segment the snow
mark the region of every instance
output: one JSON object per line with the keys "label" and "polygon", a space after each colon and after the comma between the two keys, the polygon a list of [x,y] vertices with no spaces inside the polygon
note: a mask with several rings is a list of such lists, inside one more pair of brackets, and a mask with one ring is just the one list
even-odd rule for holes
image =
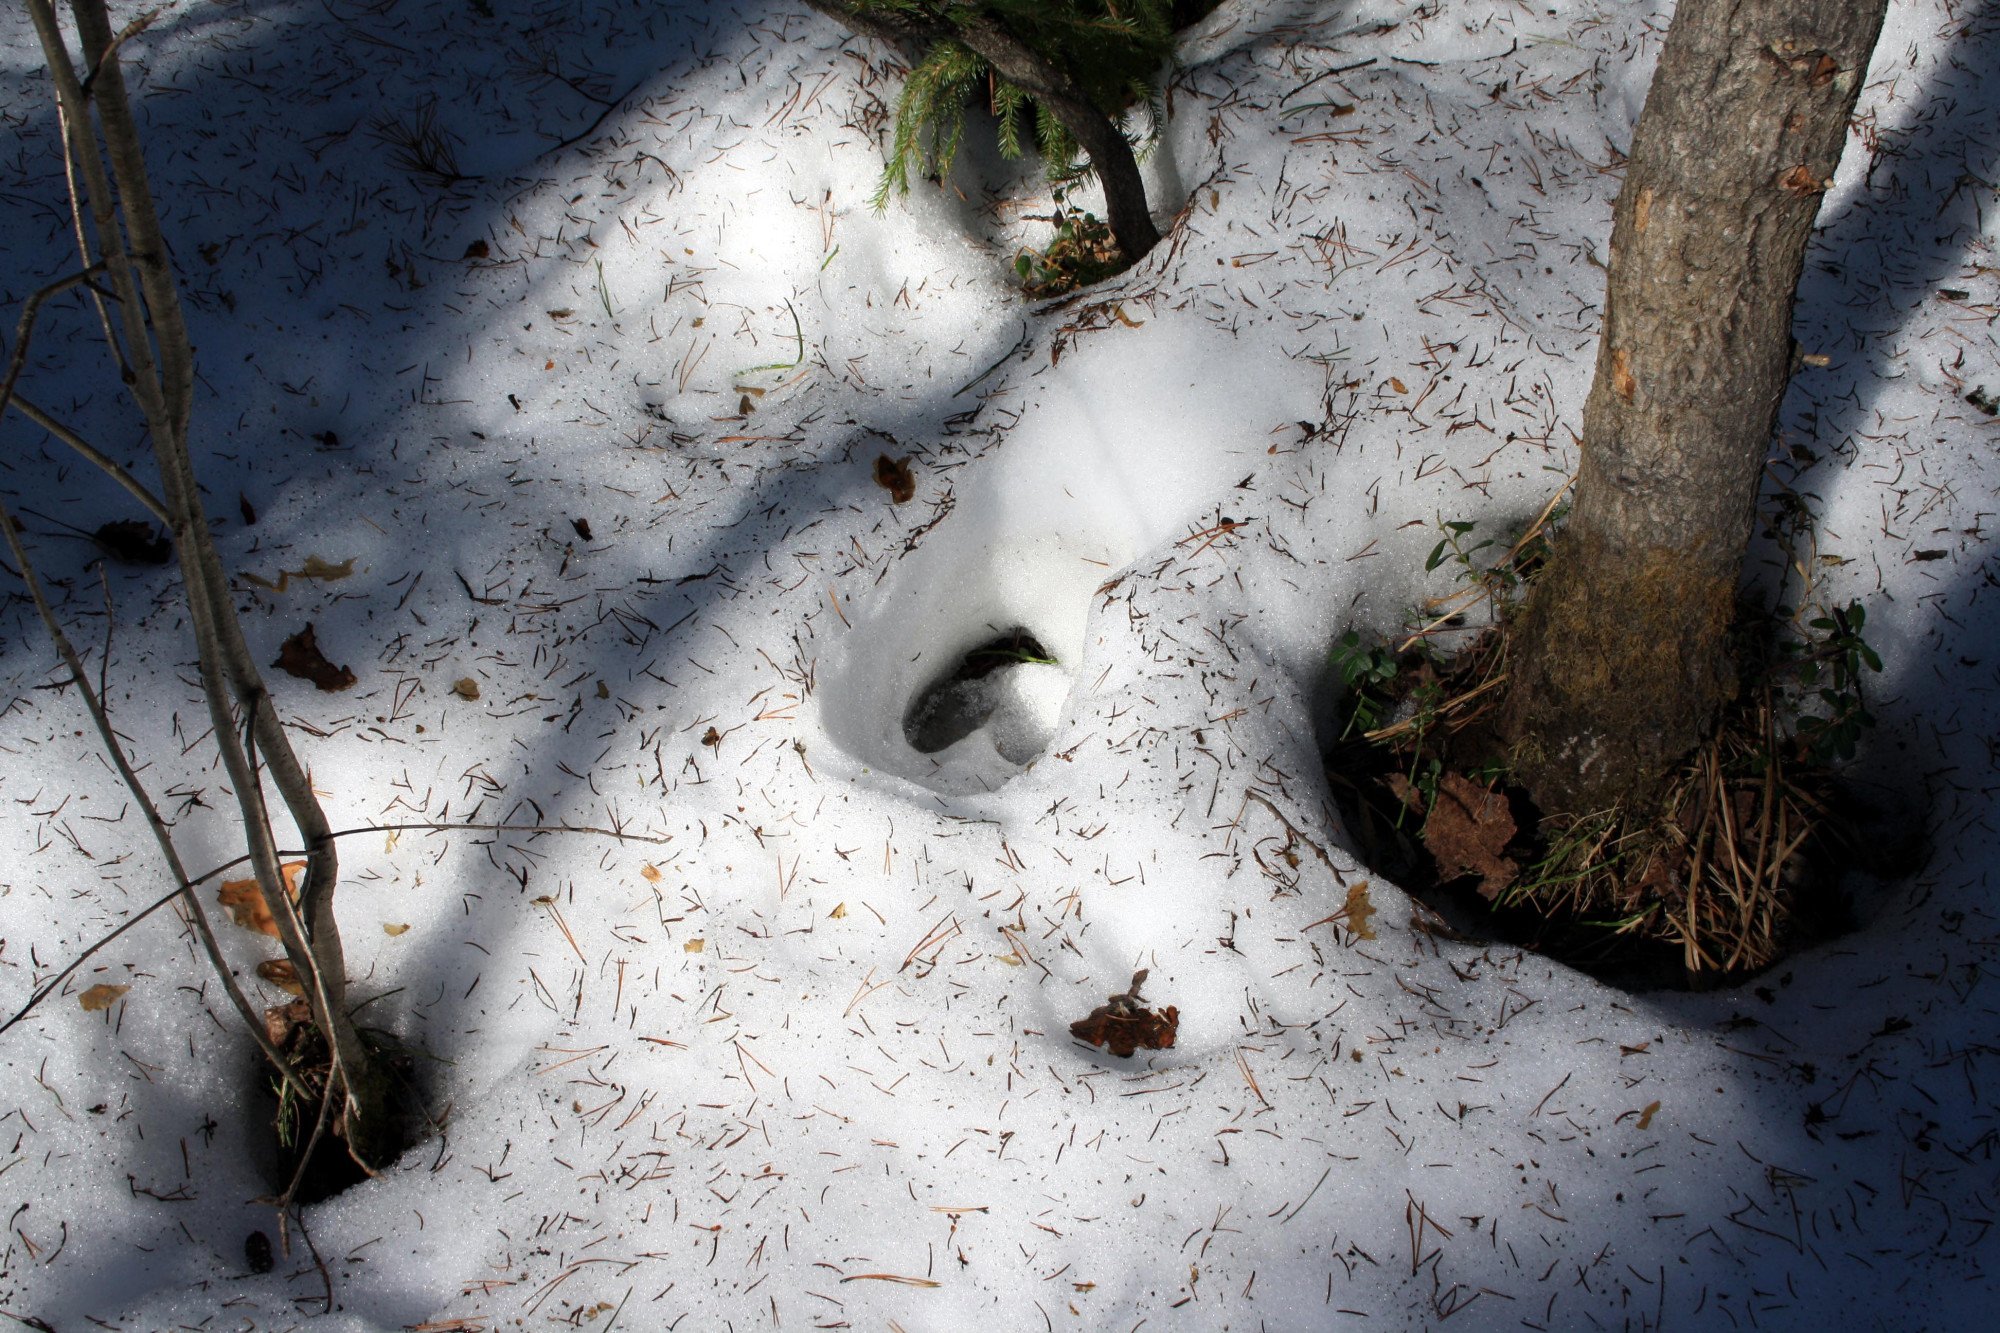
{"label": "snow", "polygon": [[[1996,422],[1965,395],[2000,392],[1993,13],[1947,0],[1893,6],[1800,296],[1801,372],[1772,474],[1818,510],[1812,597],[1863,600],[1885,665],[1864,769],[1928,816],[1927,868],[1867,894],[1864,928],[1736,991],[1628,995],[1519,950],[1440,939],[1346,849],[1316,759],[1329,645],[1344,629],[1387,630],[1450,581],[1421,569],[1441,518],[1496,531],[1533,515],[1572,465],[1598,325],[1611,199],[1669,12],[1657,4],[1231,0],[1186,39],[1149,185],[1172,232],[1135,270],[1065,302],[1023,304],[1010,269],[1052,205],[1028,169],[971,150],[954,184],[870,209],[896,77],[887,54],[790,5],[329,4],[175,5],[125,53],[199,352],[198,459],[255,650],[304,626],[362,681],[346,695],[271,681],[344,838],[340,916],[366,1014],[416,1048],[444,1129],[380,1177],[315,1206],[272,1274],[247,1272],[244,1236],[275,1229],[250,1130],[254,1057],[180,927],[162,912],[105,947],[0,1044],[0,1311],[60,1328],[955,1327],[1783,1327],[1972,1325],[1994,1291],[1993,866]],[[53,973],[171,885],[25,603],[0,622],[0,1007],[10,1014]],[[104,665],[114,717],[198,868],[236,856],[169,572],[95,572],[90,548],[28,521],[71,633]],[[68,269],[61,167],[41,56],[18,6],[3,16],[5,308]],[[144,446],[78,302],[45,311],[21,390],[135,468]],[[984,677],[987,725],[935,754],[910,747],[908,709],[968,649],[1019,626],[1054,657]],[[7,499],[91,528],[131,502],[16,417],[0,465]],[[1066,1032],[1144,968],[1146,1001],[1180,1010],[1178,1045],[1121,1061]],[[379,127],[425,109],[458,143],[453,183],[400,169]],[[645,838],[450,830],[463,822],[587,825]],[[894,505],[873,468],[908,457],[917,494]],[[1376,939],[1332,919],[1365,881]],[[353,573],[265,588],[315,555]],[[74,998],[99,981],[133,988],[104,1015]],[[247,979],[261,942],[225,941]]]}

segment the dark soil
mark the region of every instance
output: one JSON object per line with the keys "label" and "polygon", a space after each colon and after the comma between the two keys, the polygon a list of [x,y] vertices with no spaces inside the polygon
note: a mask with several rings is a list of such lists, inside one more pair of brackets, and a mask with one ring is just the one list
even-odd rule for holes
{"label": "dark soil", "polygon": [[[294,1201],[303,1205],[330,1198],[369,1177],[351,1157],[338,1130],[338,1107],[301,1173],[299,1168],[319,1110],[317,1100],[296,1109],[282,1105],[270,1066],[258,1052],[250,1076],[258,1123],[269,1128],[268,1138],[254,1150],[273,1197],[282,1195],[296,1175],[301,1182]],[[315,1090],[323,1086],[330,1068],[326,1044],[313,1023],[304,999],[266,1010],[267,1030],[283,1051],[297,1061]],[[386,1061],[392,1083],[405,1094],[396,1110],[396,1139],[402,1151],[417,1144],[428,1131],[412,1055],[386,1037],[377,1047],[377,1057]]]}
{"label": "dark soil", "polygon": [[[1496,745],[1476,714],[1432,727],[1419,742],[1391,746],[1350,735],[1325,747],[1326,772],[1333,796],[1364,864],[1409,892],[1441,918],[1440,933],[1500,942],[1542,953],[1625,990],[1705,990],[1743,983],[1799,949],[1854,931],[1874,886],[1920,867],[1924,853],[1920,818],[1885,791],[1869,793],[1857,783],[1823,774],[1822,796],[1829,814],[1788,869],[1789,919],[1781,938],[1786,951],[1765,968],[1727,972],[1688,970],[1680,943],[1634,933],[1620,934],[1589,913],[1550,911],[1535,903],[1492,900],[1480,892],[1480,875],[1441,867],[1424,837],[1426,817],[1411,794],[1413,774],[1489,773]],[[1398,662],[1397,676],[1378,693],[1392,708],[1422,689],[1433,698],[1450,698],[1475,684],[1480,665],[1476,648],[1440,668],[1414,652]],[[1505,803],[1505,814],[1495,813],[1495,829],[1512,825],[1494,839],[1493,853],[1520,866],[1532,866],[1547,855],[1540,813],[1523,789],[1474,779],[1479,788],[1493,786]]]}

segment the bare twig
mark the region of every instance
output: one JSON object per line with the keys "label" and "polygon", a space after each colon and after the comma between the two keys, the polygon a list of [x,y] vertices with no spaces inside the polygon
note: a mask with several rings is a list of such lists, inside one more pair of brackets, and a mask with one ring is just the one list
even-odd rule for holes
{"label": "bare twig", "polygon": [[[192,352],[168,255],[104,0],[72,0],[71,9],[91,80],[88,89],[80,80],[50,0],[27,0],[61,106],[71,181],[83,188],[77,231],[86,264],[93,262],[80,216],[85,201],[117,301],[125,381],[143,413],[154,448],[200,662],[200,678],[216,743],[238,805],[256,879],[293,966],[303,981],[345,1093],[346,1138],[350,1152],[364,1166],[394,1151],[375,1129],[388,1133],[387,1084],[365,1049],[345,1005],[345,961],[331,902],[338,879],[337,852],[322,810],[276,714],[235,615],[230,589],[213,544],[187,445],[194,379]],[[257,758],[237,731],[237,711],[308,850],[306,875],[296,910],[284,881]]]}
{"label": "bare twig", "polygon": [[[187,880],[185,885],[170,890],[85,948],[52,979],[37,989],[20,1010],[0,1025],[1,1035],[23,1020],[93,955],[182,894],[251,860],[247,853],[217,865]],[[417,822],[353,827],[332,832],[329,836],[336,839],[360,835],[404,831],[448,832],[462,831],[540,834],[569,833],[609,837],[618,840],[663,845],[672,840],[667,837],[635,834],[592,826]],[[306,854],[301,849],[285,848],[279,850],[280,858],[292,859]]]}
{"label": "bare twig", "polygon": [[[284,1077],[292,1077],[289,1065],[272,1042],[227,965],[166,824],[124,752],[96,690],[92,686],[83,663],[48,602],[30,556],[3,501],[0,501],[0,528],[41,619],[51,635],[119,775],[139,805],[178,887],[155,907],[177,896],[184,898],[203,950],[230,998],[266,1056]],[[49,990],[45,986],[0,1032],[4,1032],[27,1014]],[[75,963],[50,984],[58,984],[74,970]]]}
{"label": "bare twig", "polygon": [[17,391],[6,404],[43,429],[102,470],[143,505],[154,518],[163,524],[170,524],[170,517],[162,501],[137,478],[113,459]]}
{"label": "bare twig", "polygon": [[1323,848],[1297,828],[1283,812],[1262,793],[1252,788],[1245,791],[1246,798],[1260,803],[1282,823],[1293,839],[1303,844],[1313,852],[1333,876],[1336,883],[1344,887],[1348,884],[1343,875]]}

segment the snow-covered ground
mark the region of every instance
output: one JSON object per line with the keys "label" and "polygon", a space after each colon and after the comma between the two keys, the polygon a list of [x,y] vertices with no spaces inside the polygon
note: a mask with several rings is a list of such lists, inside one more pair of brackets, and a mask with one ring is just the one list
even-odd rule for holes
{"label": "snow-covered ground", "polygon": [[[2000,424],[1966,396],[2000,394],[2000,11],[1963,0],[1895,2],[1800,295],[1803,350],[1775,472],[1818,510],[1816,597],[1863,600],[1884,671],[1866,770],[1929,811],[1928,868],[1868,898],[1866,928],[1735,992],[1626,995],[1531,954],[1442,941],[1346,851],[1315,757],[1328,643],[1346,628],[1389,629],[1446,578],[1421,572],[1440,518],[1499,528],[1534,513],[1574,462],[1619,167],[1671,10],[1658,4],[1230,0],[1186,39],[1150,181],[1168,240],[1131,273],[1053,306],[1021,301],[1011,263],[1051,205],[1031,171],[972,153],[949,191],[869,208],[897,78],[887,53],[788,3],[232,0],[173,5],[124,51],[200,353],[199,461],[253,646],[267,656],[305,623],[360,683],[338,695],[271,673],[335,826],[570,821],[654,839],[405,830],[346,837],[340,915],[367,1014],[418,1048],[446,1128],[381,1177],[306,1211],[312,1243],[253,1276],[244,1237],[274,1228],[251,1132],[253,1055],[176,921],[164,913],[117,939],[0,1043],[0,1313],[34,1328],[1205,1328],[1974,1327],[1996,1292],[1995,770]],[[0,623],[0,1011],[171,885],[29,609],[12,592]],[[195,867],[237,855],[170,572],[109,567],[101,585],[91,547],[30,516],[36,551]],[[0,13],[0,309],[71,266],[52,98],[24,15]],[[21,391],[135,467],[145,444],[79,302],[44,312]],[[1000,672],[988,727],[929,757],[905,740],[912,703],[968,647],[1019,627],[1059,660]],[[17,416],[0,426],[7,501],[89,529],[133,504]],[[1147,1002],[1179,1008],[1178,1045],[1119,1060],[1067,1032],[1143,967]],[[880,457],[910,459],[916,494],[899,505],[875,478]],[[407,141],[428,125],[449,149],[416,172]],[[1373,939],[1337,914],[1364,881]],[[91,984],[131,987],[107,1013],[77,1003]],[[231,932],[246,978],[266,942]]]}

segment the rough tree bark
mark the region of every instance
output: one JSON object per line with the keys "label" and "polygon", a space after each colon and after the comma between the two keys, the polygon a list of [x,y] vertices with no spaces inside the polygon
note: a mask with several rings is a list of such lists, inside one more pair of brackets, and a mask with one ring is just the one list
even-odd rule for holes
{"label": "rough tree bark", "polygon": [[1793,366],[1792,311],[1807,240],[1840,154],[1887,0],[1680,0],[1640,119],[1614,216],[1603,334],[1584,418],[1582,455],[1571,512],[1516,631],[1510,692],[1501,723],[1517,776],[1545,813],[1585,814],[1619,805],[1640,811],[1655,803],[1671,770],[1701,739],[1735,684],[1726,649],[1766,451]]}
{"label": "rough tree bark", "polygon": [[955,7],[950,17],[922,17],[908,12],[864,9],[856,0],[805,0],[806,5],[863,35],[894,44],[913,55],[940,41],[956,41],[986,61],[999,75],[1039,100],[1087,152],[1104,191],[1108,226],[1127,258],[1135,262],[1157,245],[1160,236],[1148,209],[1143,182],[1130,144],[1112,118],[1095,106],[1069,71],[1034,50],[995,19],[971,6]]}

